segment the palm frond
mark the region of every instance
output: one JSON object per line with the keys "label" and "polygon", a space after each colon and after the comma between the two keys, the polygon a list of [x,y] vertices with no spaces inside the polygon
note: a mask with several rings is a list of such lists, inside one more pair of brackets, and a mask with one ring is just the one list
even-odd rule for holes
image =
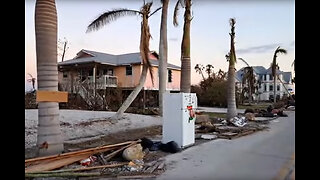
{"label": "palm frond", "polygon": [[174,26],[178,26],[178,22],[177,18],[179,9],[179,4],[182,8],[182,2],[181,1],[183,0],[178,0],[175,6],[174,11],[173,20],[173,24]]}
{"label": "palm frond", "polygon": [[161,7],[158,8],[148,16],[148,18],[152,16],[154,14],[161,9],[163,8]]}
{"label": "palm frond", "polygon": [[129,15],[133,16],[134,15],[138,15],[142,13],[139,11],[127,9],[116,9],[114,10],[108,11],[100,15],[98,18],[91,22],[87,28],[87,29],[86,33],[90,32],[94,30],[98,30],[104,26],[105,25],[121,17]]}
{"label": "palm frond", "polygon": [[286,54],[287,54],[287,50],[280,48],[276,50],[276,54],[280,53],[281,55],[281,53]]}

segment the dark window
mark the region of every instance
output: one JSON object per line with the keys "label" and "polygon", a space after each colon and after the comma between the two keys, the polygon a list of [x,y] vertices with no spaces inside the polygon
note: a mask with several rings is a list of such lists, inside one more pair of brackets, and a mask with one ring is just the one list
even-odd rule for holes
{"label": "dark window", "polygon": [[280,91],[280,85],[277,85],[277,91]]}
{"label": "dark window", "polygon": [[132,75],[132,66],[126,66],[126,73],[127,77],[128,75]]}
{"label": "dark window", "polygon": [[168,82],[172,82],[172,70],[168,70]]}
{"label": "dark window", "polygon": [[264,91],[267,91],[267,86],[268,85],[264,84]]}
{"label": "dark window", "polygon": [[68,77],[68,73],[67,72],[63,72],[63,78],[67,78]]}
{"label": "dark window", "polygon": [[266,76],[268,75],[264,75],[264,79],[266,82]]}
{"label": "dark window", "polygon": [[273,76],[270,74],[269,76],[269,80],[273,80]]}
{"label": "dark window", "polygon": [[269,87],[269,91],[273,91],[273,85],[270,85]]}

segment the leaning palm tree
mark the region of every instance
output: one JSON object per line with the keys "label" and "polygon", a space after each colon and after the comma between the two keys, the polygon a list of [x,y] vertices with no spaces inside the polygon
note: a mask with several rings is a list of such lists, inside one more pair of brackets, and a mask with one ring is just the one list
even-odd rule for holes
{"label": "leaning palm tree", "polygon": [[[37,69],[37,76],[38,90],[49,91],[58,91],[57,47],[57,16],[55,0],[37,0],[35,7],[35,29],[36,47]],[[60,153],[64,150],[62,134],[61,133],[59,119],[59,106],[58,102],[38,102],[38,118],[37,141],[37,152],[39,156],[43,156]]]}
{"label": "leaning palm tree", "polygon": [[203,80],[205,80],[205,78],[203,74],[203,71],[205,67],[204,68],[202,64],[196,64],[196,66],[194,68],[196,72],[202,75]]}
{"label": "leaning palm tree", "polygon": [[140,11],[136,10],[124,9],[117,9],[110,11],[105,12],[92,22],[91,22],[87,28],[87,32],[90,32],[94,30],[98,30],[108,23],[126,15],[140,15],[142,18],[141,26],[140,45],[140,54],[142,59],[143,65],[142,72],[140,78],[139,83],[134,89],[121,106],[113,117],[113,119],[118,119],[122,117],[124,113],[137,96],[143,87],[145,82],[148,70],[149,70],[153,84],[153,76],[152,67],[149,61],[149,43],[151,35],[148,23],[148,19],[161,8],[156,9],[153,13],[150,13],[151,7],[153,3],[149,2],[144,4],[140,10]]}
{"label": "leaning palm tree", "polygon": [[183,36],[181,46],[181,67],[180,86],[180,90],[181,92],[190,93],[191,87],[191,68],[190,47],[190,27],[192,18],[191,15],[191,0],[178,0],[175,7],[174,12],[173,22],[174,26],[178,26],[177,18],[178,12],[180,6],[184,8],[185,10],[184,17],[184,21]]}
{"label": "leaning palm tree", "polygon": [[167,80],[167,58],[168,54],[167,45],[167,20],[168,8],[169,0],[161,0],[162,4],[162,9],[161,22],[160,33],[159,52],[159,112],[162,117],[163,111],[163,92],[164,94],[166,90]]}
{"label": "leaning palm tree", "polygon": [[276,72],[279,68],[278,64],[276,62],[277,55],[282,53],[285,54],[288,52],[284,49],[280,48],[280,46],[275,50],[274,54],[273,59],[271,66],[272,70],[272,74],[274,81],[274,87],[273,85],[274,93],[274,103],[276,103],[276,90],[277,90],[276,86],[277,76],[277,72]]}
{"label": "leaning palm tree", "polygon": [[230,51],[228,55],[226,55],[227,60],[229,61],[228,78],[227,83],[228,83],[227,98],[227,102],[228,106],[227,111],[227,119],[229,120],[237,115],[236,103],[235,92],[235,67],[236,59],[235,48],[234,44],[235,32],[234,33],[235,26],[234,26],[236,22],[234,18],[230,18],[231,33],[229,33],[229,34],[231,38],[231,44]]}

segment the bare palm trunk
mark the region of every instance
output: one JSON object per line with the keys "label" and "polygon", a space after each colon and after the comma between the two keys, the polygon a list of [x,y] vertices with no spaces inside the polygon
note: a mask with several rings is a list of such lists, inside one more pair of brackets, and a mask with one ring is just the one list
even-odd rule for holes
{"label": "bare palm trunk", "polygon": [[191,67],[190,48],[190,34],[191,14],[191,0],[186,0],[185,3],[184,25],[183,33],[183,37],[181,47],[181,67],[180,86],[180,91],[186,93],[190,93],[191,89]]}
{"label": "bare palm trunk", "polygon": [[121,106],[113,117],[113,119],[120,119],[123,115],[124,113],[134,100],[137,96],[143,87],[146,79],[147,73],[148,68],[144,65],[142,71],[138,86],[137,85]]}
{"label": "bare palm trunk", "polygon": [[228,106],[227,113],[227,120],[229,120],[237,115],[236,103],[235,92],[235,68],[236,58],[234,42],[235,35],[234,28],[235,21],[234,19],[230,19],[231,31],[230,35],[231,39],[231,43],[229,63],[228,76],[228,83],[227,102]]}
{"label": "bare palm trunk", "polygon": [[276,74],[273,76],[274,80],[274,103],[276,103],[276,87],[277,89],[276,84]]}
{"label": "bare palm trunk", "polygon": [[162,116],[163,110],[163,92],[164,94],[166,90],[167,80],[167,20],[168,8],[169,0],[163,0],[162,12],[161,21],[160,34],[159,53],[159,111],[161,116]]}
{"label": "bare palm trunk", "polygon": [[227,119],[230,119],[236,116],[237,114],[236,106],[235,89],[235,66],[234,64],[230,64],[229,66],[228,73],[228,81],[227,100],[228,105],[227,112]]}
{"label": "bare palm trunk", "polygon": [[[58,91],[58,81],[57,58],[57,15],[56,11],[55,0],[37,0],[35,8],[35,24],[36,44],[37,66],[37,74],[38,90],[43,90]],[[64,149],[62,136],[60,128],[59,115],[59,104],[56,102],[39,102],[38,107],[38,119],[37,142],[38,155],[43,156],[61,153]]]}

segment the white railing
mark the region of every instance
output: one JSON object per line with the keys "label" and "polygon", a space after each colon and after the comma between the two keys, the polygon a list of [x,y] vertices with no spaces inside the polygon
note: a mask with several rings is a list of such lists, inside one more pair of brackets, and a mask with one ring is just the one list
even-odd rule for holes
{"label": "white railing", "polygon": [[[99,89],[103,88],[103,89],[107,87],[117,87],[117,78],[116,76],[104,75],[102,76],[97,77],[96,81],[97,89]],[[88,76],[89,82],[90,85],[91,83],[94,87],[94,81],[93,76]]]}

